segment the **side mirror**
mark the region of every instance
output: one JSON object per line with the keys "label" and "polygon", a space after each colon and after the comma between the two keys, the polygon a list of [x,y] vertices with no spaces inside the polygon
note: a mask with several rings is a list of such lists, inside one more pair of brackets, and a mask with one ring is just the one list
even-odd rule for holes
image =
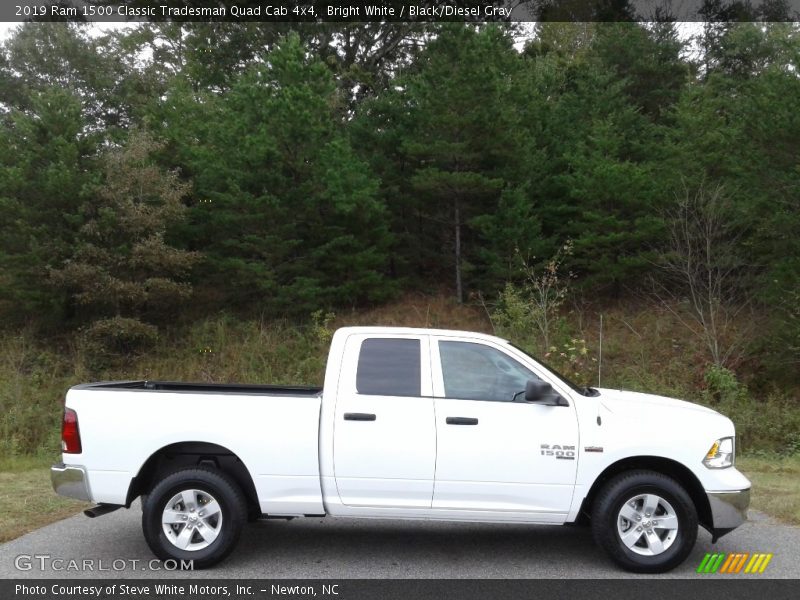
{"label": "side mirror", "polygon": [[526,384],[525,395],[525,400],[529,402],[534,402],[541,401],[546,396],[552,394],[552,387],[549,383],[538,380],[528,380]]}
{"label": "side mirror", "polygon": [[567,406],[566,401],[553,390],[551,384],[540,380],[530,380],[526,383],[525,396],[525,401],[539,403],[550,406]]}

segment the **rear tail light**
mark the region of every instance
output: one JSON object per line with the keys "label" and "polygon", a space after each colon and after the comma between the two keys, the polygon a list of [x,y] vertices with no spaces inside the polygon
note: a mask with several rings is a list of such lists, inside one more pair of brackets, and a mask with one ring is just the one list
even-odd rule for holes
{"label": "rear tail light", "polygon": [[72,454],[80,454],[82,450],[80,435],[79,431],[77,414],[73,409],[65,408],[62,426],[62,452]]}

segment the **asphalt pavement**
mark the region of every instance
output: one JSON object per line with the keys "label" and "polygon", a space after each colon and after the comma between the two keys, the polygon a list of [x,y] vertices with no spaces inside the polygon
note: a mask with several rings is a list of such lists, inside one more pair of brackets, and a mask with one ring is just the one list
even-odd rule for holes
{"label": "asphalt pavement", "polygon": [[[226,561],[211,570],[192,572],[191,577],[234,578],[627,578],[636,577],[617,568],[593,542],[588,528],[561,526],[508,525],[359,519],[310,518],[287,521],[262,521],[247,525],[236,549]],[[157,578],[184,577],[188,574],[148,564],[153,558],[141,533],[141,513],[138,503],[131,507],[92,520],[80,514],[42,528],[0,546],[0,578]],[[730,577],[726,575],[699,575],[695,572],[706,552],[767,552],[775,554],[764,574],[745,577],[797,578],[800,566],[800,528],[781,524],[757,511],[751,511],[750,521],[712,545],[710,535],[701,529],[694,551],[683,565],[661,577]]]}

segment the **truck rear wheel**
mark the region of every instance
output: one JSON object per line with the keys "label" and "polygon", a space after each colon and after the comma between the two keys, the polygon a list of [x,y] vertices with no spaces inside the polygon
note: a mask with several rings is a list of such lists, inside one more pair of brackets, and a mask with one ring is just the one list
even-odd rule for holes
{"label": "truck rear wheel", "polygon": [[145,538],[153,553],[162,560],[174,559],[179,567],[183,568],[182,561],[192,561],[193,568],[200,569],[209,567],[221,561],[234,549],[247,516],[246,502],[238,485],[224,474],[214,469],[199,467],[176,471],[158,482],[143,501],[142,525]]}
{"label": "truck rear wheel", "polygon": [[595,541],[607,552],[611,559],[626,570],[642,573],[658,573],[670,570],[683,562],[695,544],[698,526],[698,519],[695,506],[685,489],[673,479],[657,472],[641,470],[623,473],[608,481],[599,492],[592,510],[592,528]]}

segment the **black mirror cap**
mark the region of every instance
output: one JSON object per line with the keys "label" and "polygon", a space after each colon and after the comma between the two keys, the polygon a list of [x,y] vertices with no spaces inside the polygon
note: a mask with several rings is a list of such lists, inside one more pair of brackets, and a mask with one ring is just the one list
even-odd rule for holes
{"label": "black mirror cap", "polygon": [[530,380],[526,383],[525,396],[526,402],[535,402],[551,406],[568,406],[567,401],[555,392],[549,383],[539,380]]}
{"label": "black mirror cap", "polygon": [[553,392],[552,386],[548,383],[540,380],[528,380],[526,384],[525,395],[526,401],[533,402],[540,401]]}

